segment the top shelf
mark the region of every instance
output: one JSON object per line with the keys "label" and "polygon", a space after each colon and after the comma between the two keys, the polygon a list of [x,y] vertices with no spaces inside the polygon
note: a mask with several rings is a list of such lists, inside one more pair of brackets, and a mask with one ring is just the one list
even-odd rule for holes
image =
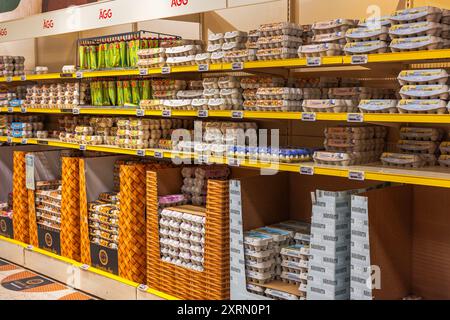
{"label": "top shelf", "polygon": [[[324,57],[320,59],[319,63],[315,62],[314,66],[310,65],[310,60],[306,58],[275,60],[246,62],[233,64],[234,63],[209,64],[206,70],[196,65],[192,66],[176,66],[168,68],[135,69],[90,71],[71,73],[67,74],[59,73],[53,73],[38,75],[32,75],[12,77],[0,77],[0,83],[9,82],[37,81],[41,80],[72,79],[127,76],[164,75],[175,73],[214,72],[245,71],[262,69],[279,68],[293,69],[298,68],[331,67],[345,67],[358,65],[363,66],[372,67],[378,64],[391,63],[403,63],[437,62],[450,60],[450,49],[443,49],[441,50],[430,50],[390,53],[378,54],[369,54],[366,61],[366,55],[350,56],[338,56]],[[354,58],[365,62],[356,64]]]}

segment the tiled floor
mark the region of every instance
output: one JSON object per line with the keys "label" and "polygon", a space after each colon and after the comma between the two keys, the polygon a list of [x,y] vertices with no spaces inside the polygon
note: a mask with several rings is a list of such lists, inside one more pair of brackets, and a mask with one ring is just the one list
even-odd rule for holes
{"label": "tiled floor", "polygon": [[91,300],[93,298],[80,292],[30,271],[22,268],[0,259],[0,300]]}

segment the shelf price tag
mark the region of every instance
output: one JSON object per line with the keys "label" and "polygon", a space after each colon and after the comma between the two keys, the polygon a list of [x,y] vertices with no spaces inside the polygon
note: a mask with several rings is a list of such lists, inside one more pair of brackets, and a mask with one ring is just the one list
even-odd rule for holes
{"label": "shelf price tag", "polygon": [[317,117],[316,113],[309,113],[306,112],[302,113],[302,121],[307,122],[315,122],[317,121]]}
{"label": "shelf price tag", "polygon": [[138,290],[140,290],[142,292],[148,292],[146,291],[150,288],[146,285],[144,284],[142,284],[138,286]]}
{"label": "shelf price tag", "polygon": [[161,70],[161,74],[170,74],[171,72],[171,67],[162,67]]}
{"label": "shelf price tag", "polygon": [[146,151],[142,149],[136,151],[136,155],[140,157],[145,157],[146,155]]}
{"label": "shelf price tag", "polygon": [[21,142],[21,144],[26,145],[28,144],[28,139],[22,139]]}
{"label": "shelf price tag", "polygon": [[136,112],[136,116],[139,117],[144,117],[145,115],[145,110],[141,109],[137,109]]}
{"label": "shelf price tag", "polygon": [[25,249],[28,251],[33,251],[34,250],[34,246],[30,245],[28,245]]}
{"label": "shelf price tag", "polygon": [[301,166],[300,169],[300,174],[304,175],[313,176],[315,174],[315,170],[314,167],[306,166]]}
{"label": "shelf price tag", "polygon": [[368,62],[368,55],[354,55],[352,56],[351,57],[351,63],[352,65],[367,64]]}
{"label": "shelf price tag", "polygon": [[309,67],[317,67],[322,65],[322,58],[320,57],[307,57],[306,65]]}
{"label": "shelf price tag", "polygon": [[87,149],[87,145],[80,145],[79,148],[80,151],[86,151]]}
{"label": "shelf price tag", "polygon": [[238,159],[233,157],[229,158],[228,157],[227,162],[228,166],[235,167],[240,167],[241,163],[242,162]]}
{"label": "shelf price tag", "polygon": [[72,111],[73,115],[80,115],[80,109],[78,108],[73,108]]}
{"label": "shelf price tag", "polygon": [[149,73],[147,68],[140,68],[139,71],[139,75],[142,76],[147,76]]}
{"label": "shelf price tag", "polygon": [[27,108],[25,107],[21,107],[21,113],[27,113]]}
{"label": "shelf price tag", "polygon": [[172,117],[172,111],[170,110],[163,110],[162,113],[162,117],[164,117],[168,118]]}
{"label": "shelf price tag", "polygon": [[201,72],[208,72],[209,70],[209,64],[201,64],[199,65],[198,66],[198,71]]}
{"label": "shelf price tag", "polygon": [[209,111],[207,110],[199,110],[198,113],[198,118],[208,118],[209,116]]}
{"label": "shelf price tag", "polygon": [[231,115],[233,119],[243,119],[244,117],[244,112],[242,111],[233,111]]}
{"label": "shelf price tag", "polygon": [[231,65],[233,71],[239,71],[244,69],[244,63],[242,62],[236,62],[232,63],[232,67]]}
{"label": "shelf price tag", "polygon": [[7,77],[6,78],[6,82],[13,82],[13,77],[9,76]]}
{"label": "shelf price tag", "polygon": [[364,115],[361,113],[349,113],[347,116],[347,122],[354,123],[360,123],[364,122]]}
{"label": "shelf price tag", "polygon": [[71,73],[60,73],[60,78],[72,78],[75,76]]}
{"label": "shelf price tag", "polygon": [[12,144],[13,142],[13,138],[11,137],[7,137],[7,142],[8,144]]}
{"label": "shelf price tag", "polygon": [[82,79],[83,77],[83,72],[78,71],[77,73],[76,71],[76,79]]}
{"label": "shelf price tag", "polygon": [[164,156],[163,152],[160,152],[156,151],[154,155],[155,158],[159,159],[163,159],[164,157]]}
{"label": "shelf price tag", "polygon": [[8,113],[13,113],[14,112],[14,108],[12,107],[8,107],[7,110]]}
{"label": "shelf price tag", "polygon": [[365,172],[359,171],[349,171],[349,173],[348,177],[350,180],[361,181],[365,181]]}
{"label": "shelf price tag", "polygon": [[20,78],[21,81],[27,81],[27,76],[26,75],[22,75]]}
{"label": "shelf price tag", "polygon": [[198,163],[201,164],[209,164],[209,157],[206,155],[199,155],[198,158]]}
{"label": "shelf price tag", "polygon": [[38,140],[37,143],[39,145],[49,145],[49,142],[47,141],[42,140]]}
{"label": "shelf price tag", "polygon": [[86,271],[88,271],[90,268],[90,266],[86,264],[84,264],[80,266],[80,269]]}

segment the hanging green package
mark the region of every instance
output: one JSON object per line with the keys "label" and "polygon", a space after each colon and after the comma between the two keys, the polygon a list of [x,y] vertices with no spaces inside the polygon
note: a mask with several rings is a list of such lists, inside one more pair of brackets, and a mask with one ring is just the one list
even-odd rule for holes
{"label": "hanging green package", "polygon": [[86,69],[91,70],[92,70],[91,65],[91,59],[90,50],[90,46],[85,46],[85,51]]}
{"label": "hanging green package", "polygon": [[126,66],[129,67],[131,67],[132,66],[131,59],[134,43],[134,41],[130,36],[127,41],[127,62]]}
{"label": "hanging green package", "polygon": [[85,57],[86,52],[86,48],[81,42],[79,45],[79,65],[81,70],[87,69],[86,68],[86,55]]}
{"label": "hanging green package", "polygon": [[127,51],[127,46],[126,42],[125,42],[123,37],[122,36],[119,43],[120,57],[120,61],[121,65],[119,65],[123,68],[127,66],[127,57],[126,59]]}
{"label": "hanging green package", "polygon": [[138,80],[133,80],[129,83],[131,84],[132,96],[132,102],[133,104],[138,105],[140,101],[140,95],[139,91],[140,89]]}
{"label": "hanging green package", "polygon": [[129,81],[123,81],[123,85],[124,99],[124,104],[132,104],[133,102],[132,92],[131,88],[130,83]]}
{"label": "hanging green package", "polygon": [[98,67],[99,69],[106,68],[105,57],[106,47],[105,43],[101,43],[99,46],[98,51]]}
{"label": "hanging green package", "polygon": [[102,94],[101,83],[97,81],[91,83],[91,89],[92,101],[95,106],[102,106],[103,100],[103,96]]}
{"label": "hanging green package", "polygon": [[112,106],[116,106],[117,104],[117,87],[115,81],[109,81],[108,84],[109,99],[110,103]]}
{"label": "hanging green package", "polygon": [[90,59],[91,69],[94,70],[98,69],[97,58],[97,46],[93,45],[91,46],[90,47]]}
{"label": "hanging green package", "polygon": [[123,82],[121,81],[117,81],[117,105],[120,106],[124,106],[124,97]]}
{"label": "hanging green package", "polygon": [[109,106],[110,104],[108,88],[108,81],[102,81],[101,84],[102,89],[103,101],[102,105],[105,106]]}
{"label": "hanging green package", "polygon": [[140,91],[141,95],[141,100],[148,100],[152,99],[151,91],[151,87],[150,80],[141,80],[140,83],[141,90]]}
{"label": "hanging green package", "polygon": [[119,67],[120,63],[120,56],[119,47],[118,43],[114,42],[112,42],[109,44],[110,52],[110,58],[111,66],[112,68],[116,68]]}
{"label": "hanging green package", "polygon": [[138,58],[137,53],[139,49],[140,45],[140,40],[136,39],[131,41],[130,40],[131,45],[130,52],[130,67],[135,67],[137,66]]}

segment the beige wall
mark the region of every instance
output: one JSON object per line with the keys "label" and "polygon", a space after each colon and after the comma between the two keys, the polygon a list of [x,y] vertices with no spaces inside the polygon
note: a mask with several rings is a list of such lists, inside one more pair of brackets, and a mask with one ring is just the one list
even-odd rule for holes
{"label": "beige wall", "polygon": [[450,1],[448,0],[412,0],[414,4],[415,7],[424,6],[433,6],[443,8],[450,9]]}

